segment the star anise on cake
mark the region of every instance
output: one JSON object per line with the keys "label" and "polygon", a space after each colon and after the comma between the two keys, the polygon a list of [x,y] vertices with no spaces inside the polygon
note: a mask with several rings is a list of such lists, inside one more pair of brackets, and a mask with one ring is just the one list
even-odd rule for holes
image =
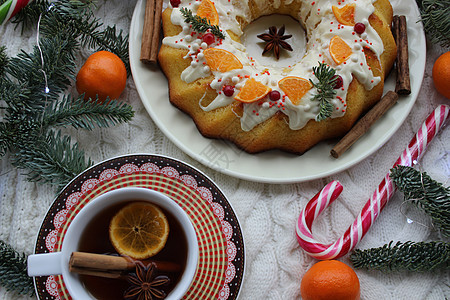
{"label": "star anise on cake", "polygon": [[124,299],[129,300],[133,299],[144,300],[163,299],[167,296],[162,287],[168,284],[171,280],[166,276],[162,275],[158,276],[155,276],[156,267],[153,263],[146,267],[140,264],[136,264],[136,268],[135,273],[130,274],[126,277],[127,281],[131,284],[131,287],[126,291],[124,295]]}
{"label": "star anise on cake", "polygon": [[273,50],[274,54],[278,61],[280,54],[280,46],[285,49],[289,51],[293,50],[291,46],[284,40],[291,38],[293,35],[285,35],[285,24],[279,30],[274,26],[269,27],[269,33],[264,33],[256,36],[261,39],[267,43],[265,46],[262,55]]}

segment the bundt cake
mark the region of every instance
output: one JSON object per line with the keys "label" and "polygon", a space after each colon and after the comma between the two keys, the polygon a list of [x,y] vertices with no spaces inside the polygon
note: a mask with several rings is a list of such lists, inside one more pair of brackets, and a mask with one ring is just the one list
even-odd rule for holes
{"label": "bundt cake", "polygon": [[[178,0],[172,2],[162,15],[164,37],[158,57],[159,63],[169,82],[169,96],[171,103],[192,117],[199,131],[206,137],[229,140],[247,152],[252,153],[275,149],[301,154],[323,140],[343,136],[364,112],[371,108],[382,96],[384,81],[396,58],[396,46],[390,29],[393,13],[389,0]],[[301,60],[289,67],[269,67],[261,64],[247,53],[246,48],[240,41],[244,28],[257,18],[272,14],[281,14],[294,17],[306,31],[307,41],[305,54]],[[272,28],[262,38],[276,46],[284,46],[284,29]]]}

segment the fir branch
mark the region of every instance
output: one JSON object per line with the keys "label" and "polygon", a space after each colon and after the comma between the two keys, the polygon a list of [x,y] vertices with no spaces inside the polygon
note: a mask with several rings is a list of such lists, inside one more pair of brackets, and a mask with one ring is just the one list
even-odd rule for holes
{"label": "fir branch", "polygon": [[32,116],[25,114],[14,113],[6,116],[7,122],[0,123],[0,154],[3,155],[8,151],[15,152],[18,146],[24,141],[35,141],[39,135],[40,131],[39,128],[39,124]]}
{"label": "fir branch", "polygon": [[[74,56],[75,51],[79,48],[76,41],[72,39],[65,39],[60,33],[48,38],[42,38],[40,45],[43,55],[44,63],[42,68],[41,53],[36,45],[31,53],[27,53],[23,51],[15,57],[10,59],[8,66],[8,70],[9,75],[17,80],[19,84],[27,88],[29,94],[34,96],[28,99],[28,105],[33,107],[38,110],[42,110],[50,97],[55,100],[58,98],[59,94],[65,91],[71,84],[74,77],[76,66]],[[45,78],[47,81],[47,85],[51,89],[47,92],[45,89]]]}
{"label": "fir branch", "polygon": [[35,139],[31,142],[26,144],[22,142],[19,149],[13,158],[12,163],[15,167],[26,170],[27,179],[32,182],[40,181],[56,185],[62,188],[77,175],[94,164],[89,158],[86,162],[84,151],[79,148],[77,143],[72,145],[70,136],[62,136],[60,131],[55,132],[50,131],[44,139],[41,135],[39,139]]}
{"label": "fir branch", "polygon": [[197,15],[193,15],[192,11],[186,8],[181,8],[180,10],[181,14],[185,17],[184,22],[192,24],[192,28],[197,32],[198,32],[202,33],[208,31],[206,30],[210,30],[212,34],[221,39],[225,39],[225,36],[220,29],[218,25],[211,25],[210,21],[206,18],[203,18]]}
{"label": "fir branch", "polygon": [[373,248],[365,250],[356,249],[350,256],[353,266],[357,269],[373,269],[383,271],[400,271],[404,270],[420,272],[426,271],[430,271],[441,268],[448,269],[450,260],[450,244],[445,242],[422,242],[414,243],[410,241],[404,243],[398,242],[393,246],[393,240],[390,243],[378,248]]}
{"label": "fir branch", "polygon": [[450,47],[450,0],[416,0],[417,4],[418,4],[421,16],[421,20],[424,26],[425,31],[433,44],[439,44],[443,47]]}
{"label": "fir branch", "polygon": [[425,173],[421,173],[413,168],[399,165],[390,170],[390,177],[398,188],[404,193],[405,199],[413,203],[431,217],[434,225],[442,232],[444,236],[449,237],[450,235],[450,189],[437,182]]}
{"label": "fir branch", "polygon": [[91,11],[92,1],[83,2],[73,0],[75,1],[62,1],[54,2],[52,8],[47,10],[47,11],[43,16],[40,27],[41,33],[45,36],[52,36],[57,34],[66,33],[66,38],[77,39],[84,34],[82,33],[88,34],[88,32],[93,32],[99,28],[102,24],[95,18],[92,9]]}
{"label": "fir branch", "polygon": [[52,107],[48,107],[43,120],[43,125],[46,127],[71,126],[77,129],[86,129],[91,130],[97,127],[107,127],[126,122],[131,120],[134,115],[132,108],[128,105],[117,100],[108,100],[103,103],[96,101],[85,101],[82,95],[77,98],[65,97],[58,103],[57,103]]}
{"label": "fir branch", "polygon": [[334,107],[331,102],[334,97],[336,93],[334,86],[338,76],[335,76],[336,70],[328,66],[324,63],[319,63],[319,67],[313,67],[313,72],[318,81],[317,83],[310,79],[311,84],[317,89],[317,94],[315,94],[311,100],[314,101],[319,101],[320,110],[318,114],[315,119],[319,122],[326,119],[331,116],[333,111]]}
{"label": "fir branch", "polygon": [[4,76],[6,67],[8,64],[8,58],[6,54],[6,47],[4,46],[0,46],[0,81],[3,76]]}
{"label": "fir branch", "polygon": [[11,21],[12,23],[16,24],[16,29],[20,24],[22,34],[25,30],[29,29],[36,24],[38,20],[40,15],[48,9],[49,5],[49,0],[36,0],[32,1],[18,12]]}
{"label": "fir branch", "polygon": [[28,180],[46,182],[62,187],[74,177],[92,164],[91,159],[85,160],[84,152],[79,149],[77,144],[72,145],[70,137],[61,135],[60,131],[54,131],[61,126],[69,126],[91,130],[95,127],[106,127],[129,121],[134,114],[130,105],[116,101],[108,101],[104,104],[82,101],[81,97],[74,99],[70,96],[61,96],[70,86],[73,81],[76,67],[74,58],[81,45],[115,48],[128,58],[128,37],[116,32],[114,27],[101,31],[97,29],[103,24],[93,17],[92,1],[71,0],[52,2],[40,1],[42,15],[41,24],[40,46],[44,63],[41,60],[41,52],[37,46],[29,53],[22,51],[16,57],[9,59],[5,56],[6,65],[3,74],[0,78],[0,98],[5,105],[2,109],[4,118],[0,120],[0,157],[11,151],[12,165],[25,171]]}
{"label": "fir branch", "polygon": [[4,287],[8,292],[13,290],[22,295],[34,296],[35,292],[34,287],[33,278],[28,276],[27,271],[27,256],[23,253],[18,253],[9,245],[0,239],[0,285]]}
{"label": "fir branch", "polygon": [[117,31],[115,24],[113,27],[108,26],[102,30],[103,23],[97,18],[95,18],[91,9],[93,5],[90,1],[85,3],[80,1],[70,1],[62,3],[58,2],[53,9],[49,11],[49,16],[43,20],[41,27],[41,32],[47,36],[52,36],[62,31],[62,27],[69,37],[73,37],[79,40],[82,47],[86,47],[94,49],[97,51],[104,50],[111,52],[119,56],[124,63],[127,71],[127,76],[131,75],[128,46],[128,35],[123,35],[123,30]]}

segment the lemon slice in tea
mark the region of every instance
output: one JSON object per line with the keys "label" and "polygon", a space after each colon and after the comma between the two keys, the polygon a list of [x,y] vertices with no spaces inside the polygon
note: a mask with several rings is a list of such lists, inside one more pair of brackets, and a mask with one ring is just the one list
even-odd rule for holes
{"label": "lemon slice in tea", "polygon": [[162,210],[157,206],[150,203],[142,202],[136,202],[127,205],[118,211],[116,215],[112,218],[109,229],[109,234],[111,242],[118,253],[136,259],[145,259],[153,256],[163,249],[166,243],[169,233],[169,224],[167,219]]}

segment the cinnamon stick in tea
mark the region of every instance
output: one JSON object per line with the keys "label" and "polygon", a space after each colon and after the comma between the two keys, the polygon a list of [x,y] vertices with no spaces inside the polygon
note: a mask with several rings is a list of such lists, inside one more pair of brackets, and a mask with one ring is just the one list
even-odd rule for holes
{"label": "cinnamon stick in tea", "polygon": [[155,64],[157,61],[157,55],[159,44],[159,40],[161,24],[162,4],[162,0],[147,0],[145,10],[143,30],[142,36],[141,47],[141,53],[140,58],[141,62],[146,63]]}
{"label": "cinnamon stick in tea", "polygon": [[175,272],[180,270],[180,265],[171,262],[161,261],[145,260],[136,262],[129,258],[118,256],[79,252],[73,252],[70,258],[69,265],[69,271],[81,274],[97,276],[109,278],[117,278],[129,271],[134,269],[137,263],[142,263],[146,266],[151,263],[155,264],[156,268],[162,271],[171,272]]}
{"label": "cinnamon stick in tea", "polygon": [[407,28],[406,17],[402,15],[402,16],[395,15],[393,21],[393,32],[395,40],[397,47],[397,59],[396,64],[397,74],[395,92],[400,95],[408,95],[411,93],[410,80],[409,64],[408,47]]}
{"label": "cinnamon stick in tea", "polygon": [[365,133],[366,133],[371,126],[376,121],[391,107],[395,104],[398,99],[398,94],[392,91],[388,91],[377,104],[360,119],[352,128],[335,146],[329,153],[335,158],[337,158],[341,155],[355,142]]}

